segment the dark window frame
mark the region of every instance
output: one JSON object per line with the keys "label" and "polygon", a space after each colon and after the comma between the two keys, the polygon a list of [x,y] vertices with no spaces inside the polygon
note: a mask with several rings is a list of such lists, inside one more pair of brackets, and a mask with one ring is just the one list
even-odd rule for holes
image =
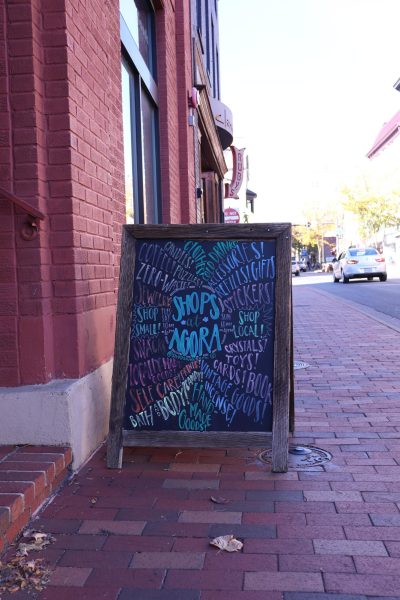
{"label": "dark window frame", "polygon": [[203,13],[202,0],[196,0],[196,27],[201,39],[202,33],[202,15]]}
{"label": "dark window frame", "polygon": [[[152,182],[154,193],[152,211],[154,215],[154,224],[162,223],[162,207],[160,161],[160,146],[158,96],[158,88],[156,78],[155,13],[153,19],[149,13],[149,18],[151,38],[150,65],[146,63],[122,15],[120,15],[121,61],[128,73],[129,79],[131,132],[132,160],[132,175],[134,222],[140,224],[144,223],[145,211],[145,190],[144,161],[142,143],[142,93],[146,94],[154,108],[151,147],[153,165],[152,174]],[[154,11],[154,6],[149,0],[149,4]]]}
{"label": "dark window frame", "polygon": [[211,60],[210,37],[210,17],[209,4],[209,0],[205,0],[205,24],[206,46],[206,69],[209,77],[211,80]]}

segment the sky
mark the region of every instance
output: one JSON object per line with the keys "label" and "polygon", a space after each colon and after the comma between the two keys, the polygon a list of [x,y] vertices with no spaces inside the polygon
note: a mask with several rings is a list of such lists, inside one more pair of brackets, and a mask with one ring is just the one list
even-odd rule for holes
{"label": "sky", "polygon": [[310,200],[320,199],[337,203],[338,194],[343,185],[351,183],[368,159],[364,156],[372,146],[381,128],[400,108],[400,93],[392,87],[400,77],[400,0],[218,0],[221,99],[233,112],[234,145],[247,150],[250,164],[248,187],[256,193],[256,220],[260,222],[298,221],[301,217],[301,207]]}

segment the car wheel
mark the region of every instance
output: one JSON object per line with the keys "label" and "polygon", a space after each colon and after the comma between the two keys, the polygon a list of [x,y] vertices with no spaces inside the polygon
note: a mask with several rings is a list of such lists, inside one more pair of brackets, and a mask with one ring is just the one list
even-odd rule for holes
{"label": "car wheel", "polygon": [[345,276],[344,272],[342,270],[342,283],[346,284],[349,283],[349,278]]}
{"label": "car wheel", "polygon": [[295,276],[299,276],[300,274],[299,270],[298,272],[297,270],[295,273]]}
{"label": "car wheel", "polygon": [[383,282],[387,281],[387,274],[383,274],[379,276],[380,281]]}
{"label": "car wheel", "polygon": [[333,282],[335,283],[339,282],[339,278],[336,277],[334,271],[333,274]]}
{"label": "car wheel", "polygon": [[372,275],[371,277],[367,277],[368,282],[369,281],[372,281],[373,279]]}

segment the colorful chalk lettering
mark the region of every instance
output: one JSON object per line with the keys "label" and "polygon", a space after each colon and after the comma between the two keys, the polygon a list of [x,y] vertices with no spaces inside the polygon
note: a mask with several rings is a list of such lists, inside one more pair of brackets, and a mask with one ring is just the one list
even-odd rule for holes
{"label": "colorful chalk lettering", "polygon": [[158,239],[154,240],[137,240],[134,279],[129,361],[126,395],[124,428],[128,430],[183,431],[272,431],[275,276],[275,241],[227,241]]}

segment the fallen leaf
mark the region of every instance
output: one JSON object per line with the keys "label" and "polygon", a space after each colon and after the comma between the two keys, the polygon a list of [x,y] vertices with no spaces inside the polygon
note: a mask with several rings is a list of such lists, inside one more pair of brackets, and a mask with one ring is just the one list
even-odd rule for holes
{"label": "fallen leaf", "polygon": [[45,533],[33,533],[32,536],[34,543],[38,544],[45,543],[50,543],[50,538],[50,537],[52,537]]}
{"label": "fallen leaf", "polygon": [[28,556],[28,549],[29,545],[27,544],[20,543],[17,552],[19,556]]}
{"label": "fallen leaf", "polygon": [[30,560],[28,561],[23,557],[15,557],[6,564],[0,564],[0,594],[3,592],[15,593],[21,590],[27,590],[28,593],[34,589],[40,592],[49,581],[50,571],[43,564],[43,559]]}
{"label": "fallen leaf", "polygon": [[211,496],[210,499],[213,503],[220,504],[226,504],[230,502],[231,501],[223,497],[215,497]]}
{"label": "fallen leaf", "polygon": [[34,530],[30,529],[27,530],[23,532],[23,537],[26,538],[30,538],[34,532]]}
{"label": "fallen leaf", "polygon": [[32,530],[28,530],[23,535],[24,539],[29,539],[29,542],[21,542],[18,547],[17,554],[19,556],[27,556],[30,551],[40,551],[44,549],[46,545],[50,544],[52,542],[56,540],[51,534],[39,532],[36,532]]}
{"label": "fallen leaf", "polygon": [[211,540],[210,544],[222,550],[229,552],[236,552],[242,549],[243,543],[235,538],[233,535],[226,535],[224,536],[220,536]]}

